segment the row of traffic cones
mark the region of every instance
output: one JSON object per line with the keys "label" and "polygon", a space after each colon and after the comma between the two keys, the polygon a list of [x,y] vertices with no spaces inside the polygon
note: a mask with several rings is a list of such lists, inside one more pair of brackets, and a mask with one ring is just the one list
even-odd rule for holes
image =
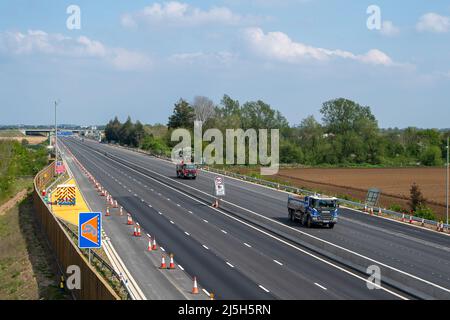
{"label": "row of traffic cones", "polygon": [[[97,190],[100,194],[100,196],[106,197],[106,203],[108,204],[105,216],[110,216],[110,206],[113,208],[119,208],[119,215],[122,216],[124,212],[124,210],[122,206],[119,207],[117,200],[113,200],[112,196],[108,194],[108,193],[81,164],[77,161],[80,166],[85,174],[88,175],[89,179],[94,185]],[[172,270],[176,269],[174,261],[174,255],[170,254],[169,256],[170,258],[168,266],[165,259],[165,255],[162,255],[160,269],[167,269]],[[156,241],[156,237],[151,238],[149,235],[147,251],[158,251]],[[197,279],[197,277],[193,277],[193,285],[191,293],[195,295],[199,294],[199,289]],[[141,229],[139,223],[135,223],[133,232],[133,236],[137,237],[141,237]],[[127,225],[133,225],[133,219],[130,213],[127,213]],[[213,207],[218,208],[219,206],[219,202],[217,198],[212,205]],[[214,295],[212,292],[209,299],[214,300]]]}

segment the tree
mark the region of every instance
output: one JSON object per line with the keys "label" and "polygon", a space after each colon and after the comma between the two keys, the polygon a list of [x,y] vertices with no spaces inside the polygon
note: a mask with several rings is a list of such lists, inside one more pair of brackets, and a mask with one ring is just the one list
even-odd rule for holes
{"label": "tree", "polygon": [[411,187],[410,190],[410,199],[408,203],[408,204],[413,212],[417,211],[418,208],[422,206],[425,202],[426,201],[422,194],[420,189],[418,185],[414,182]]}
{"label": "tree", "polygon": [[429,146],[421,153],[420,158],[420,160],[423,165],[430,166],[438,166],[442,165],[443,162],[441,149],[437,146]]}
{"label": "tree", "polygon": [[197,96],[194,98],[193,107],[194,111],[196,120],[205,123],[215,115],[215,109],[213,101],[206,97],[202,96]]}
{"label": "tree", "polygon": [[188,102],[181,98],[174,106],[173,114],[169,118],[168,127],[172,129],[181,128],[193,128],[193,124],[195,117],[194,109],[190,106]]}

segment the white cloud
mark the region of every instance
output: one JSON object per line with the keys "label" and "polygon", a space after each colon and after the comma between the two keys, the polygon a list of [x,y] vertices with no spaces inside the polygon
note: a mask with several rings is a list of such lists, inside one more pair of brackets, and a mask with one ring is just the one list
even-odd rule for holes
{"label": "white cloud", "polygon": [[368,64],[377,65],[390,66],[395,65],[390,57],[378,49],[373,49],[362,55],[357,55],[351,52],[338,49],[333,50],[315,47],[291,40],[285,33],[279,32],[270,32],[266,34],[259,28],[249,28],[244,31],[244,39],[250,50],[256,54],[265,58],[292,63],[298,63],[312,61],[328,61],[334,58],[348,59],[357,61]]}
{"label": "white cloud", "polygon": [[445,33],[450,31],[450,17],[442,16],[438,14],[434,13],[427,13],[420,17],[419,21],[416,26],[417,30],[423,32]]}
{"label": "white cloud", "polygon": [[121,70],[136,70],[148,68],[151,64],[151,60],[143,54],[121,48],[115,48],[107,47],[102,43],[84,36],[81,36],[75,39],[58,34],[49,34],[40,30],[28,30],[28,33],[16,32],[6,32],[0,33],[0,52],[12,55],[17,55],[40,54],[61,56],[67,58],[92,58],[99,59],[108,63]]}
{"label": "white cloud", "polygon": [[194,64],[198,63],[212,65],[229,65],[237,59],[237,55],[233,53],[226,51],[222,51],[214,53],[207,53],[200,51],[201,52],[180,53],[174,54],[170,56],[168,60],[173,63]]}
{"label": "white cloud", "polygon": [[216,25],[232,25],[253,24],[262,19],[251,16],[243,16],[235,13],[226,7],[213,7],[208,10],[204,10],[197,8],[185,3],[174,1],[161,3],[154,3],[135,13],[128,13],[123,15],[121,19],[122,25],[126,27],[135,27],[142,23],[153,25],[188,26],[196,26],[209,24]]}
{"label": "white cloud", "polygon": [[392,21],[383,21],[382,26],[380,32],[382,35],[389,36],[395,36],[399,34],[400,33],[400,29],[394,25]]}

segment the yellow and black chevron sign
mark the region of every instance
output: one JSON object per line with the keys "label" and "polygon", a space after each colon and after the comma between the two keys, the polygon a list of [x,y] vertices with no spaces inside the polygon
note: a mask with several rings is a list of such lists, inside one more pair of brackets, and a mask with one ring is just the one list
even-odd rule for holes
{"label": "yellow and black chevron sign", "polygon": [[76,186],[74,185],[58,185],[56,191],[56,195],[55,193],[57,204],[60,205],[75,205],[76,201]]}

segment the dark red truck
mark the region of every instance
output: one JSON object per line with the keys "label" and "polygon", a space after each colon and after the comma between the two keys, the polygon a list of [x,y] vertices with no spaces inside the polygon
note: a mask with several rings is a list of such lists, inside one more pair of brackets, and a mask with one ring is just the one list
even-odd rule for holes
{"label": "dark red truck", "polygon": [[177,175],[178,178],[182,178],[189,179],[189,178],[196,179],[197,175],[197,166],[194,164],[189,164],[181,163],[176,165],[176,169]]}

